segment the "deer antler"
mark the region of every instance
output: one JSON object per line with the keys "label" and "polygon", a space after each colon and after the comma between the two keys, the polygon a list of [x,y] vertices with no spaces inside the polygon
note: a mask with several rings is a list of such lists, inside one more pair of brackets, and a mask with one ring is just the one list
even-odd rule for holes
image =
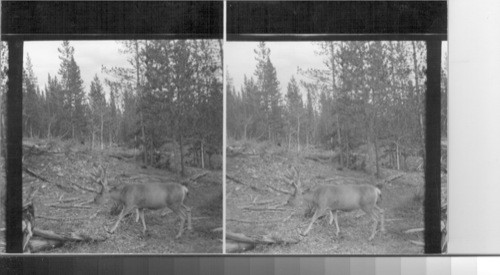
{"label": "deer antler", "polygon": [[99,165],[93,167],[94,172],[90,172],[92,180],[96,182],[97,184],[101,185],[102,188],[106,188],[108,187],[107,180],[106,172],[106,168],[101,165]]}

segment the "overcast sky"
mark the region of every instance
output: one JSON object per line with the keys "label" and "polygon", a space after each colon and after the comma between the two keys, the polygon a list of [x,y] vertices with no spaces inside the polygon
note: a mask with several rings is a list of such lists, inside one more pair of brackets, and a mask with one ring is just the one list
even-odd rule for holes
{"label": "overcast sky", "polygon": [[[293,74],[297,80],[303,79],[297,72],[297,66],[302,69],[315,68],[326,68],[321,57],[314,53],[319,49],[316,43],[308,42],[266,42],[266,46],[270,49],[270,55],[271,61],[276,69],[281,88],[281,91],[284,95],[289,81]],[[252,51],[258,47],[258,42],[225,42],[225,65],[230,76],[237,91],[239,91],[243,83],[244,75],[255,78],[254,74],[257,63],[255,59],[256,54]],[[442,53],[443,59],[447,50],[447,42],[443,43]],[[301,89],[304,94],[304,89]]]}
{"label": "overcast sky", "polygon": [[[118,66],[128,66],[125,55],[119,53],[120,44],[115,41],[70,41],[70,45],[74,47],[74,57],[76,62],[80,68],[81,76],[84,82],[84,89],[87,94],[90,89],[90,84],[95,75],[98,74],[102,84],[106,75],[101,72],[102,65],[107,67]],[[43,90],[47,82],[48,73],[51,77],[56,76],[60,79],[58,72],[60,65],[59,53],[57,49],[61,47],[62,41],[38,41],[36,42],[25,42],[24,49],[24,57],[26,63],[26,55],[29,54],[33,65],[33,70],[38,81],[39,87]],[[109,89],[105,87],[106,92]]]}
{"label": "overcast sky", "polygon": [[[295,76],[298,81],[302,77],[296,73],[298,67],[303,69],[314,68],[324,68],[323,59],[314,52],[319,48],[311,42],[265,42],[270,51],[271,60],[276,69],[282,93],[286,92],[287,85],[291,77]],[[85,93],[88,93],[92,79],[96,73],[102,81],[107,76],[101,72],[102,65],[109,67],[118,66],[122,67],[129,66],[125,55],[119,53],[120,45],[117,41],[69,41],[75,50],[75,60],[79,66],[84,84]],[[225,42],[225,65],[236,89],[240,89],[243,83],[243,78],[245,74],[249,77],[254,76],[256,64],[254,49],[258,47],[258,42]],[[47,82],[47,75],[56,76],[60,66],[59,54],[57,50],[61,45],[63,41],[48,41],[46,42],[25,42],[24,55],[29,54],[32,61],[34,71],[41,89],[44,89]],[[446,43],[443,43],[443,58],[446,50]]]}
{"label": "overcast sky", "polygon": [[[314,52],[318,47],[309,42],[266,42],[266,46],[271,50],[270,55],[271,61],[276,68],[278,80],[280,82],[281,92],[285,92],[289,81],[293,75],[298,80],[303,79],[297,73],[297,66],[303,69],[323,67],[322,57],[317,56]],[[254,49],[258,48],[258,42],[225,42],[225,61],[227,70],[238,92],[243,84],[244,75],[255,78],[254,74],[257,63],[255,57]]]}

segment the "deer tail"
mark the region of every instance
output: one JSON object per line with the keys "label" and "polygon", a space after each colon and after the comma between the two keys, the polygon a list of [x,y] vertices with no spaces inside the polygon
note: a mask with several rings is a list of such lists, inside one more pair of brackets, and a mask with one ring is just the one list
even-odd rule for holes
{"label": "deer tail", "polygon": [[180,187],[182,187],[183,199],[183,200],[189,195],[189,191],[187,187],[183,185]]}
{"label": "deer tail", "polygon": [[374,189],[376,190],[377,198],[377,202],[381,202],[382,200],[382,193],[380,189],[378,188]]}

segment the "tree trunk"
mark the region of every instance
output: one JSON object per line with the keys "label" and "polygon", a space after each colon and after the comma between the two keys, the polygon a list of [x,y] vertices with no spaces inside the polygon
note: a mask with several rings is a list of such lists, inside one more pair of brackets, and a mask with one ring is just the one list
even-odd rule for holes
{"label": "tree trunk", "polygon": [[146,163],[146,144],[145,127],[144,125],[143,114],[141,110],[140,117],[141,129],[142,139],[142,143],[144,144],[142,152],[143,158],[143,162]]}
{"label": "tree trunk", "polygon": [[423,100],[421,99],[419,87],[419,80],[418,69],[416,43],[415,41],[412,41],[413,55],[414,74],[415,76],[415,92],[417,100],[416,104],[417,108],[417,113],[418,111],[417,117],[419,124],[419,129],[421,141],[421,147],[424,151],[423,155],[424,165],[425,163],[425,134],[424,130],[423,113],[421,105],[423,104]]}
{"label": "tree trunk", "polygon": [[[138,40],[134,41],[135,53],[135,60],[136,80],[136,96],[140,98],[140,66],[139,45]],[[144,123],[143,114],[142,110],[140,110],[140,126],[142,138],[142,141],[144,145],[142,149],[143,149],[141,153],[142,155],[142,160],[145,164],[146,162],[146,148],[145,144],[146,140],[145,129]]]}
{"label": "tree trunk", "polygon": [[375,155],[376,173],[376,177],[379,178],[380,178],[380,173],[379,160],[378,149],[378,145],[377,136],[375,132],[374,137]]}
{"label": "tree trunk", "polygon": [[[337,108],[335,116],[337,127],[336,132],[337,130],[337,135],[340,153],[339,162],[340,160],[340,167],[344,167],[344,153],[342,141],[341,136],[340,124],[339,113],[338,108]],[[332,93],[335,93],[336,89],[337,89],[335,79],[335,63],[334,46],[333,42],[330,42],[330,50],[331,58],[330,62],[331,62],[332,83]]]}
{"label": "tree trunk", "polygon": [[51,139],[51,130],[52,120],[50,120],[48,124],[47,135],[47,139]]}
{"label": "tree trunk", "polygon": [[95,133],[94,129],[92,129],[91,142],[91,150],[95,149],[94,148]]}
{"label": "tree trunk", "polygon": [[183,139],[182,134],[183,133],[179,134],[179,138],[180,152],[181,169],[181,176],[185,176],[184,167],[184,161],[183,144]]}
{"label": "tree trunk", "polygon": [[339,117],[338,110],[336,114],[337,129],[338,145],[339,143],[340,157],[339,156],[340,166],[343,167],[344,167],[344,157],[343,159],[344,152],[342,143],[340,127]]}
{"label": "tree trunk", "polygon": [[306,134],[306,144],[305,142],[307,148],[309,145],[309,134],[310,133]]}
{"label": "tree trunk", "polygon": [[201,142],[201,146],[200,144],[201,148],[201,168],[203,169],[205,168],[204,159],[204,145],[202,140]]}
{"label": "tree trunk", "polygon": [[292,135],[292,131],[293,130],[289,129],[288,144],[288,150],[291,150],[291,145]]}
{"label": "tree trunk", "polygon": [[4,157],[4,133],[3,126],[4,128],[3,117],[3,109],[2,111],[3,104],[2,106],[3,102],[1,100],[0,103],[0,157]]}
{"label": "tree trunk", "polygon": [[104,148],[104,142],[103,137],[104,127],[103,127],[104,125],[103,114],[101,114],[101,127],[100,127],[101,129],[100,142],[101,140],[100,144],[101,142],[100,146],[102,151]]}
{"label": "tree trunk", "polygon": [[300,118],[301,117],[297,116],[297,152],[300,152]]}
{"label": "tree trunk", "polygon": [[425,139],[424,122],[424,116],[421,112],[419,115],[419,117],[420,133],[421,137],[421,141],[422,155],[424,163],[424,165],[426,160],[425,147]]}
{"label": "tree trunk", "polygon": [[397,141],[396,146],[396,158],[397,166],[397,170],[400,170],[400,155],[399,148],[399,144]]}
{"label": "tree trunk", "polygon": [[110,129],[109,134],[109,147],[111,147],[112,143],[112,132]]}

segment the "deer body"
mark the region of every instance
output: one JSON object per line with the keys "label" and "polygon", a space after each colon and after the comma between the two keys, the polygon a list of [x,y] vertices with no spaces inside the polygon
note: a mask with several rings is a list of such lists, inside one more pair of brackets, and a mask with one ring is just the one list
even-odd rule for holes
{"label": "deer body", "polygon": [[188,221],[188,230],[192,230],[191,219],[191,213],[190,208],[183,203],[188,191],[187,187],[177,183],[165,183],[151,182],[153,183],[141,184],[132,184],[123,186],[122,188],[116,187],[109,191],[110,198],[122,204],[123,208],[116,223],[110,231],[111,234],[116,230],[122,218],[132,210],[137,209],[138,215],[141,219],[143,226],[143,234],[145,234],[147,229],[144,218],[144,209],[153,209],[151,210],[161,209],[167,207],[173,211],[181,220],[179,231],[175,238],[179,238],[183,234],[186,217]]}
{"label": "deer body", "polygon": [[166,207],[172,210],[181,220],[178,234],[176,236],[177,239],[183,234],[186,218],[188,222],[188,230],[192,230],[191,215],[191,209],[184,204],[184,201],[188,192],[188,188],[178,183],[169,182],[169,183],[156,182],[144,183],[130,184],[118,186],[109,189],[106,176],[106,169],[100,167],[97,173],[93,175],[93,179],[102,186],[100,194],[96,196],[94,200],[99,204],[110,198],[123,206],[118,218],[112,229],[108,232],[114,233],[123,217],[131,211],[136,210],[137,214],[136,222],[140,217],[143,227],[143,234],[145,234],[147,229],[144,217],[144,209],[153,209],[151,210],[161,209]]}
{"label": "deer body", "polygon": [[175,183],[149,183],[145,184],[134,184],[126,185],[121,188],[117,187],[109,191],[112,199],[125,205],[133,205],[140,209],[146,208],[149,209],[160,209],[168,206],[182,203],[188,191],[186,187]]}
{"label": "deer body", "polygon": [[330,224],[335,220],[336,230],[336,235],[339,234],[337,211],[344,211],[348,212],[354,210],[361,209],[371,217],[374,222],[369,240],[374,239],[379,218],[381,223],[381,232],[385,231],[384,224],[384,210],[377,206],[377,203],[382,192],[377,187],[370,185],[324,185],[316,188],[313,192],[311,197],[308,202],[314,210],[314,214],[310,223],[303,235],[307,235],[311,229],[314,222],[320,217],[328,213],[330,214]]}

